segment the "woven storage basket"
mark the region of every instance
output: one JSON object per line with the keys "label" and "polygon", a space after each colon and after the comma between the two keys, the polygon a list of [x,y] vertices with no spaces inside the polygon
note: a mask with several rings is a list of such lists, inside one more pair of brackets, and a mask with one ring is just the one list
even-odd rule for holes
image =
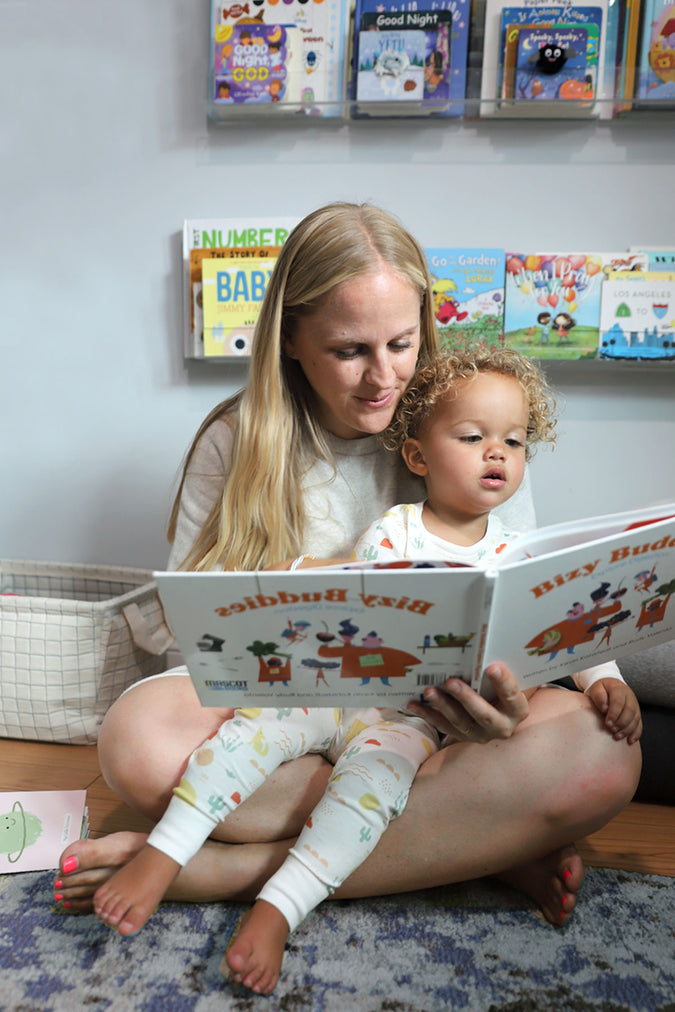
{"label": "woven storage basket", "polygon": [[0,560],[0,736],[33,740],[86,744],[95,742],[105,712],[125,688],[140,679],[166,669],[165,654],[172,641],[151,571],[121,567]]}

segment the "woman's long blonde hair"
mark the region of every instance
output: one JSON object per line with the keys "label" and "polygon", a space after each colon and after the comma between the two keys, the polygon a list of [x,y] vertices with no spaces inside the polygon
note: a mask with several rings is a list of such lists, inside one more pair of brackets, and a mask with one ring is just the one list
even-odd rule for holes
{"label": "woman's long blonde hair", "polygon": [[187,454],[168,529],[169,541],[174,540],[180,500],[190,462],[203,432],[217,419],[226,420],[234,429],[232,464],[221,499],[215,504],[197,540],[181,567],[185,569],[208,570],[221,565],[224,569],[258,570],[302,552],[305,518],[301,478],[317,457],[332,459],[317,417],[317,399],[298,362],[284,354],[284,346],[298,319],[318,312],[326,295],[345,282],[376,271],[383,264],[395,270],[419,292],[421,335],[419,362],[424,362],[438,346],[427,262],[420,246],[392,215],[369,204],[333,203],[310,214],[294,228],[282,249],[269,282],[252,342],[250,376],[246,388],[217,406],[203,422]]}

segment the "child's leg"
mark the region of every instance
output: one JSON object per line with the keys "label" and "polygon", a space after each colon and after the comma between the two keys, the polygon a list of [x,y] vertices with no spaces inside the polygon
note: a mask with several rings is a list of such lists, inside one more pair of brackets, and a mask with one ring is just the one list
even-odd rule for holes
{"label": "child's leg", "polygon": [[325,748],[336,732],[334,710],[267,709],[237,711],[233,719],[224,723],[215,735],[202,744],[193,754],[163,818],[152,831],[143,850],[98,890],[94,898],[94,908],[98,916],[123,934],[130,934],[140,929],[157,906],[177,872],[199,849],[217,824],[253,792],[283,762],[310,751],[318,751]]}
{"label": "child's leg", "polygon": [[347,732],[348,747],[337,762],[326,793],[313,812],[284,865],[262,889],[257,901],[225,958],[236,980],[258,992],[267,993],[273,988],[279,973],[286,935],[279,928],[279,918],[282,914],[288,931],[295,929],[313,908],[333,892],[373,849],[390,821],[404,809],[410,787],[419,765],[438,748],[438,736],[419,719],[401,715],[395,722],[382,722],[366,727],[353,737]]}

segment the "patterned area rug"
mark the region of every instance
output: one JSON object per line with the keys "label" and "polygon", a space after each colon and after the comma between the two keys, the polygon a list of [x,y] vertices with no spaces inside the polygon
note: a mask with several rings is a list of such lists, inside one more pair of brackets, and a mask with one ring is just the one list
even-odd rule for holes
{"label": "patterned area rug", "polygon": [[559,931],[548,926],[518,895],[495,883],[481,882],[374,900],[326,903],[312,914],[290,940],[278,988],[271,997],[259,997],[226,984],[218,969],[226,944],[243,908],[237,905],[163,905],[139,935],[124,940],[90,916],[71,916],[50,908],[52,873],[16,874],[0,878],[0,1008],[5,1012],[69,1012],[86,1009],[126,1012],[355,1012],[474,1012],[609,1012],[675,1012],[675,879],[590,869],[573,920]]}

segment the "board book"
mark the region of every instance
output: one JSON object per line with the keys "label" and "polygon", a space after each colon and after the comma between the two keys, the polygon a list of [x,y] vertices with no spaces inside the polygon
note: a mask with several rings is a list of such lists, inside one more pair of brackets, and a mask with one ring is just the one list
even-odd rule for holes
{"label": "board book", "polygon": [[447,11],[402,12],[393,14],[364,13],[355,43],[358,52],[356,90],[357,109],[359,113],[419,115],[448,110],[450,101],[451,37],[452,13]]}
{"label": "board book", "polygon": [[33,791],[27,792],[13,791],[0,793],[0,826],[2,830],[0,853],[0,873],[49,870],[58,868],[59,856],[69,844],[88,835],[88,814],[85,789],[68,791]]}
{"label": "board book", "polygon": [[527,26],[507,26],[502,87],[502,98],[541,102],[575,101],[591,102],[595,96],[597,73],[598,37],[597,26],[589,24],[580,26],[556,24],[549,27]]}
{"label": "board book", "polygon": [[[297,224],[297,219],[270,215],[269,217],[189,219],[184,220],[182,233],[184,354],[186,358],[204,358],[202,264],[204,259],[230,256],[277,255],[293,227]],[[248,343],[243,351],[233,342],[228,355],[248,354]]]}
{"label": "board book", "polygon": [[603,284],[602,289],[599,346],[599,357],[605,359],[644,360],[675,360],[675,273],[647,271],[643,273],[623,272],[612,272]]}
{"label": "board book", "polygon": [[212,100],[216,105],[274,103],[296,103],[300,101],[302,68],[301,35],[297,28],[280,25],[254,25],[246,24],[220,25],[215,29],[213,88]]}
{"label": "board book", "polygon": [[[470,0],[365,0],[356,0],[353,11],[353,38],[349,95],[353,102],[352,115],[421,115],[462,117],[465,105],[471,10]],[[385,100],[363,104],[368,75],[367,69],[360,70],[365,47],[376,45],[367,38],[371,32],[393,31],[422,31],[425,36],[425,63],[422,76],[424,93],[413,101],[404,93],[403,98],[393,103]],[[405,88],[405,78],[400,85]]]}
{"label": "board book", "polygon": [[[211,0],[211,94],[208,113],[212,118],[221,119],[236,113],[235,103],[219,102],[215,97],[215,83],[222,65],[219,46],[226,45],[225,34],[232,29],[250,31],[262,38],[264,33],[270,31],[275,35],[281,30],[288,32],[293,55],[290,78],[293,86],[292,98],[274,103],[274,111],[323,116],[341,116],[343,112],[349,23],[349,5],[342,0],[304,0],[256,0],[252,3],[239,3],[232,0]],[[268,101],[257,105],[248,103],[246,115],[257,110],[269,113],[270,105]]]}
{"label": "board book", "polygon": [[157,572],[155,576],[167,616],[203,706],[318,706],[403,705],[430,685],[442,685],[449,676],[460,677],[488,696],[485,667],[496,660],[507,665],[525,689],[553,680],[675,637],[675,535],[675,503],[668,505],[557,525],[527,533],[506,546],[496,567],[485,569],[431,562],[359,563],[314,570],[243,572]]}
{"label": "board book", "polygon": [[424,250],[431,276],[435,318],[441,339],[444,343],[452,342],[453,337],[474,337],[495,345],[503,336],[505,257],[503,249],[487,248],[461,248],[431,247]]}
{"label": "board book", "polygon": [[577,102],[556,100],[546,105],[546,115],[611,118],[613,114],[615,66],[621,20],[620,0],[597,0],[587,5],[564,2],[548,5],[532,0],[525,0],[516,6],[511,0],[487,0],[486,8],[480,95],[480,115],[485,117],[504,116],[542,116],[541,103],[526,99],[519,101],[502,98],[504,67],[507,43],[507,32],[564,25],[588,28],[592,47],[597,33],[597,59],[592,50],[592,68],[596,76],[594,86],[596,102],[588,101],[588,96],[580,94]]}
{"label": "board book", "polygon": [[251,343],[263,298],[278,255],[269,251],[260,251],[261,255],[206,258],[202,260],[202,285],[204,352],[205,357],[219,357],[250,354]]}
{"label": "board book", "polygon": [[649,257],[643,253],[540,253],[506,252],[506,263],[504,327],[505,341],[522,353],[542,359],[576,359],[597,357],[600,326],[600,310],[602,285],[609,272],[617,270],[646,271]]}
{"label": "board book", "polygon": [[675,101],[675,4],[669,0],[644,0],[641,17],[642,19],[636,92],[636,100],[641,101],[668,102],[669,106]]}

